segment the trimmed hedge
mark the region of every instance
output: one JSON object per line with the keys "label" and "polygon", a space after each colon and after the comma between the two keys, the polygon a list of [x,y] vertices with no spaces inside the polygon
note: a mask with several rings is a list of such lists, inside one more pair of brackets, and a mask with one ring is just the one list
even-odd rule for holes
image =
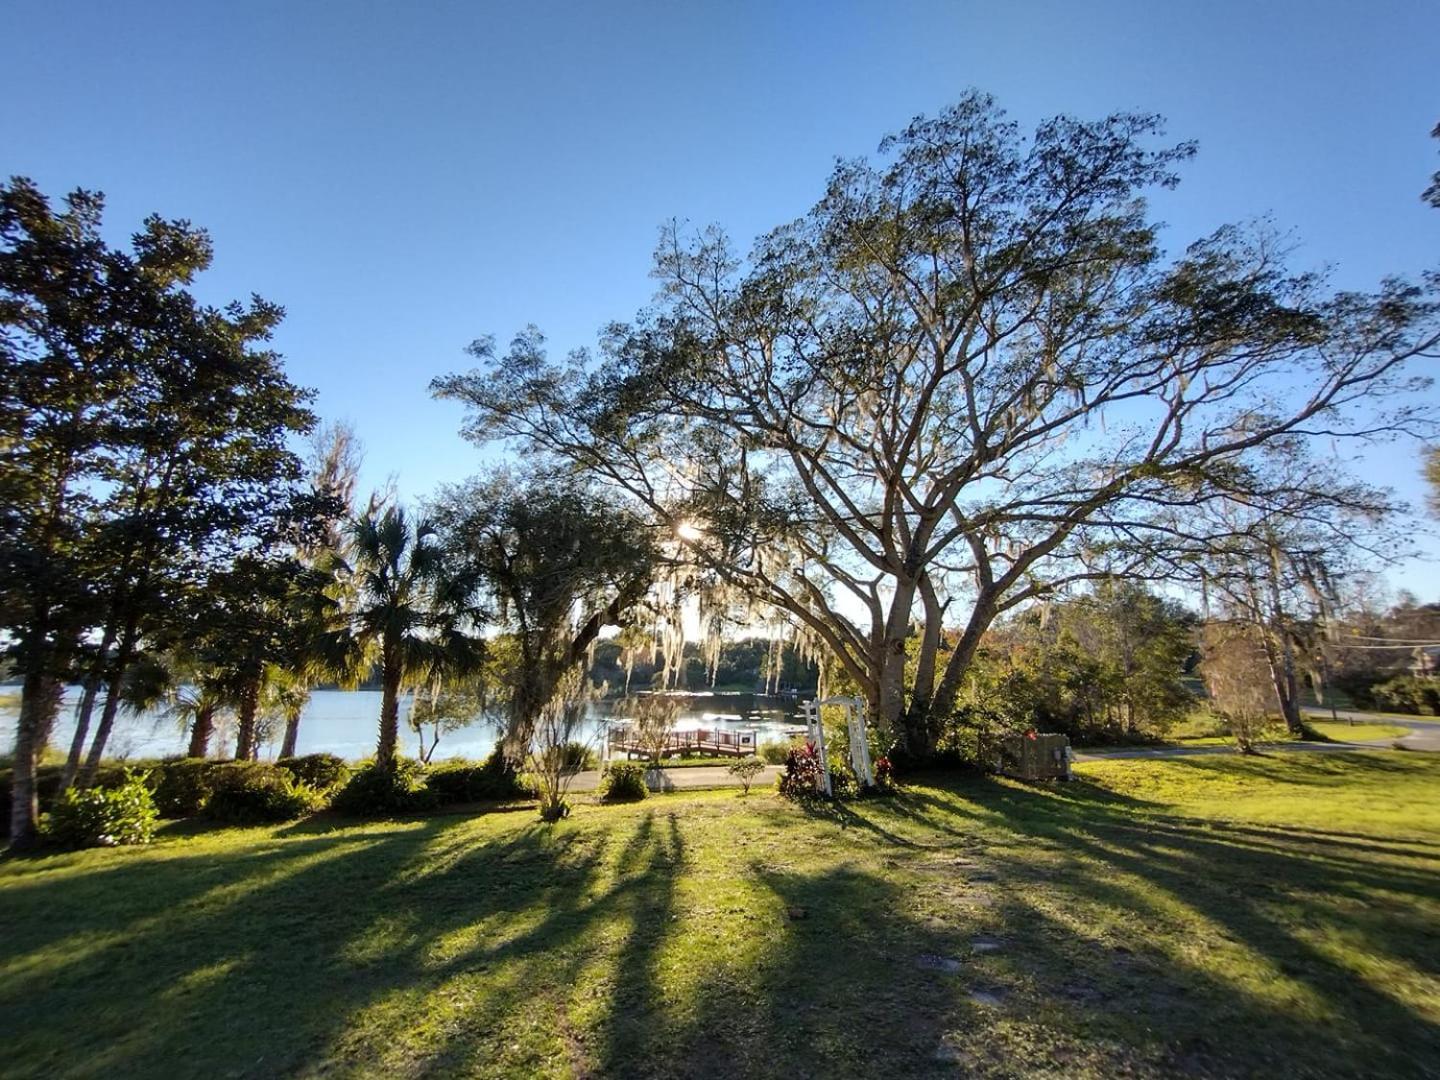
{"label": "trimmed hedge", "polygon": [[351,776],[351,769],[344,759],[330,753],[317,753],[308,755],[279,759],[276,763],[279,767],[289,772],[297,783],[303,784],[317,792],[327,794],[343,786]]}
{"label": "trimmed hedge", "polygon": [[164,817],[188,817],[200,814],[215,790],[215,771],[222,763],[198,758],[190,758],[163,762],[150,773],[149,782],[158,812]]}
{"label": "trimmed hedge", "polygon": [[[40,765],[36,771],[36,785],[41,814],[50,809],[56,798],[63,766],[59,762]],[[141,771],[159,765],[151,759],[123,765],[104,765],[98,770],[93,788],[109,789],[120,787],[127,782],[127,772],[131,770]],[[0,836],[8,832],[12,799],[12,767],[7,763],[0,771]]]}
{"label": "trimmed hedge", "polygon": [[534,792],[523,782],[515,769],[497,748],[481,765],[461,760],[443,762],[429,768],[425,775],[425,784],[439,806],[480,801],[499,801],[529,798]]}
{"label": "trimmed hedge", "polygon": [[229,824],[253,824],[293,820],[317,808],[323,801],[310,787],[297,783],[288,770],[269,763],[240,761],[214,764],[208,776],[214,788],[204,804],[204,816]]}
{"label": "trimmed hedge", "polygon": [[345,785],[337,791],[332,801],[332,808],[352,816],[380,816],[432,809],[437,803],[435,794],[425,786],[422,767],[413,760],[399,759],[388,769],[369,763],[354,771]]}

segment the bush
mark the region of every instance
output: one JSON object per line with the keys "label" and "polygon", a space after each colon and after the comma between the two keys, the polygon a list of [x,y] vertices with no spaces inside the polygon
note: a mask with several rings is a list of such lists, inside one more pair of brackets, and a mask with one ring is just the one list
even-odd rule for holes
{"label": "bush", "polygon": [[131,772],[119,786],[111,788],[68,789],[57,798],[45,824],[46,835],[54,844],[69,848],[145,844],[152,839],[158,816],[153,799],[142,774]]}
{"label": "bush", "polygon": [[792,748],[786,756],[785,771],[777,780],[777,788],[781,794],[793,799],[805,799],[819,797],[822,793],[822,769],[819,755],[815,748],[807,743]]}
{"label": "bush", "polygon": [[635,762],[615,762],[610,764],[601,780],[599,793],[602,800],[608,802],[637,801],[646,798],[648,791],[645,778],[647,770],[646,764]]}
{"label": "bush", "polygon": [[425,785],[422,769],[416,761],[400,758],[389,769],[370,763],[353,772],[345,785],[336,794],[332,802],[333,809],[355,816],[377,816],[418,811],[433,808],[436,804],[435,796]]}
{"label": "bush", "polygon": [[317,753],[308,755],[279,759],[276,763],[279,767],[289,772],[295,781],[308,787],[321,794],[328,794],[344,785],[352,772],[344,759],[329,753]]}
{"label": "bush", "polygon": [[189,817],[201,813],[214,790],[214,773],[220,763],[197,758],[166,761],[150,772],[149,783],[158,812],[165,817]]}
{"label": "bush", "polygon": [[589,745],[576,741],[571,741],[564,746],[563,769],[568,772],[577,772],[596,769],[599,765],[599,760],[596,753]]}
{"label": "bush", "polygon": [[745,794],[748,795],[752,782],[766,767],[765,763],[757,757],[752,756],[738,760],[729,766],[729,772],[740,779]]}
{"label": "bush", "polygon": [[789,752],[800,744],[794,741],[767,741],[759,746],[759,756],[766,764],[777,765],[785,764]]}
{"label": "bush", "polygon": [[889,792],[895,790],[896,784],[893,765],[888,755],[882,755],[873,762],[873,770],[876,790],[882,792]]}
{"label": "bush", "polygon": [[1440,712],[1440,680],[1406,675],[1401,675],[1377,684],[1369,689],[1374,705],[1382,710],[1417,715],[1434,715]]}
{"label": "bush", "polygon": [[426,774],[425,784],[439,806],[478,801],[499,801],[529,798],[535,793],[524,783],[516,769],[497,747],[482,764],[460,761],[445,762],[431,768]]}
{"label": "bush", "polygon": [[269,763],[243,762],[216,763],[211,768],[210,779],[213,789],[203,808],[205,816],[221,822],[233,824],[250,824],[293,820],[315,809],[322,801],[312,789],[296,782],[289,771]]}

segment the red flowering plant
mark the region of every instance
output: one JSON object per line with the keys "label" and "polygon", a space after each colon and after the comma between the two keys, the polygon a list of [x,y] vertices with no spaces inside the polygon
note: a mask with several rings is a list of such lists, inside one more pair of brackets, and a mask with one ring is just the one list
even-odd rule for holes
{"label": "red flowering plant", "polygon": [[793,799],[815,798],[822,794],[822,771],[820,757],[814,744],[806,743],[792,748],[786,756],[785,770],[778,780],[778,789],[781,794]]}
{"label": "red flowering plant", "polygon": [[882,755],[874,763],[875,788],[882,792],[894,790],[896,784],[893,764],[888,756]]}

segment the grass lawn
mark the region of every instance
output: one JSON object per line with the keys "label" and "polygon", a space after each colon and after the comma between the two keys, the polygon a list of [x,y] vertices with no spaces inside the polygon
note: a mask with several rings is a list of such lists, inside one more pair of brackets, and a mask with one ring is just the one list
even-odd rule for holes
{"label": "grass lawn", "polygon": [[913,785],[900,797],[808,811],[765,793],[687,792],[620,807],[580,806],[571,820],[547,829],[525,812],[354,825],[322,820],[284,828],[213,831],[175,825],[153,847],[0,861],[0,1006],[4,1076],[733,1076],[1416,1077],[1437,1075],[1440,1037],[1440,756],[1370,752],[1089,762],[1072,785],[1034,786],[979,778]]}
{"label": "grass lawn", "polygon": [[1326,738],[1338,741],[1371,741],[1398,738],[1408,735],[1412,729],[1401,725],[1370,722],[1359,722],[1352,724],[1345,721],[1319,720],[1307,718],[1308,725]]}
{"label": "grass lawn", "polygon": [[[1336,722],[1328,718],[1328,714],[1305,713],[1305,720],[1309,727],[1326,738],[1337,741],[1374,741],[1399,738],[1409,734],[1412,729],[1403,725],[1363,721],[1352,724],[1344,720]],[[1199,709],[1167,732],[1166,742],[1189,747],[1212,745],[1233,745],[1233,739],[1225,732],[1223,723],[1207,710]],[[1294,740],[1281,722],[1277,721],[1268,728],[1263,741],[1275,745]]]}

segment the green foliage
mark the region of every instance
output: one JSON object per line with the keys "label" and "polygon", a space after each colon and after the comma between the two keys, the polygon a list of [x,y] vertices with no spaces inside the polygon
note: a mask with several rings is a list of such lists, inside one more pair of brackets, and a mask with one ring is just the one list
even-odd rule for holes
{"label": "green foliage", "polygon": [[777,779],[777,790],[786,797],[802,801],[817,798],[823,795],[822,785],[823,777],[820,757],[816,749],[808,744],[800,744],[788,752],[785,764],[785,772]]}
{"label": "green foliage", "polygon": [[644,763],[634,762],[612,762],[607,768],[599,786],[599,795],[604,802],[618,802],[642,800],[648,796],[648,789],[645,778],[648,767]]}
{"label": "green foliage", "polygon": [[1369,695],[1375,706],[1385,711],[1421,715],[1440,715],[1440,679],[1401,675],[1370,686]]}
{"label": "green foliage", "polygon": [[213,790],[204,807],[203,814],[214,820],[230,824],[252,824],[293,820],[318,808],[322,800],[312,789],[296,782],[289,771],[269,763],[243,762],[217,763],[211,774]]}
{"label": "green foliage", "polygon": [[399,702],[401,686],[445,674],[469,672],[479,664],[484,647],[466,631],[475,614],[473,581],[438,543],[434,524],[395,506],[372,506],[348,524],[344,558],[337,555],[329,562],[334,591],[345,599],[335,603],[331,616],[332,629],[321,652],[332,669],[360,672],[369,660],[377,662],[381,680],[381,719],[376,756],[377,765],[388,767],[395,758],[398,744]]}
{"label": "green foliage", "polygon": [[[518,476],[502,470],[446,490],[435,508],[447,551],[462,577],[476,584],[494,624],[503,632],[490,641],[498,670],[491,676],[496,706],[504,709],[508,719],[505,743],[528,751],[536,725],[573,670],[584,662],[603,625],[618,623],[647,594],[659,556],[654,537],[624,504],[608,498],[579,481],[559,475]],[[452,393],[447,380],[433,384],[437,393]]]}
{"label": "green foliage", "polygon": [[741,780],[745,794],[749,793],[751,784],[758,775],[764,771],[766,763],[758,757],[752,756],[738,760],[729,766],[728,772]]}
{"label": "green foliage", "polygon": [[215,789],[216,771],[220,763],[202,759],[188,758],[163,762],[150,772],[150,783],[158,812],[166,818],[190,817],[201,813]]}
{"label": "green foliage", "polygon": [[55,800],[45,825],[46,835],[53,844],[68,848],[145,844],[152,839],[158,816],[154,801],[141,773],[130,773],[121,785],[111,788],[69,788]]}
{"label": "green foliage", "polygon": [[439,806],[480,801],[505,801],[530,797],[535,793],[522,780],[515,768],[497,747],[482,764],[462,761],[447,761],[427,768],[424,782]]}
{"label": "green foliage", "polygon": [[1195,699],[1181,680],[1195,653],[1194,618],[1182,608],[1128,582],[1106,582],[1089,595],[1053,604],[1047,615],[1034,610],[992,629],[970,665],[967,681],[937,743],[941,754],[969,762],[982,762],[998,738],[1032,728],[1065,734],[1087,743],[1153,741],[1186,716]]}
{"label": "green foliage", "polygon": [[345,785],[336,794],[332,801],[333,809],[354,816],[379,816],[414,812],[432,808],[435,804],[435,797],[425,786],[423,770],[419,763],[409,759],[397,758],[387,767],[378,763],[369,763],[354,771]]}
{"label": "green foliage", "polygon": [[349,778],[351,770],[344,760],[336,755],[325,753],[317,753],[303,756],[279,759],[275,764],[290,773],[296,782],[305,785],[320,794],[327,794],[342,786]]}
{"label": "green foliage", "polygon": [[766,764],[777,765],[783,765],[791,749],[798,744],[796,740],[786,741],[773,740],[762,743],[759,748],[759,756]]}

